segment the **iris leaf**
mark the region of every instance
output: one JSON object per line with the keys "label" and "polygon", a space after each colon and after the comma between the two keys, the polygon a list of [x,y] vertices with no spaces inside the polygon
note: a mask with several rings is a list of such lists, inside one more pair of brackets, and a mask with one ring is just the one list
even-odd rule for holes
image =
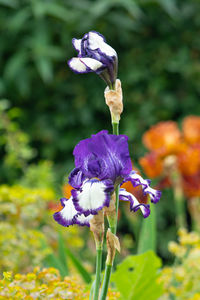
{"label": "iris leaf", "polygon": [[156,213],[154,204],[151,204],[151,212],[149,217],[145,219],[142,220],[142,225],[139,237],[138,248],[138,253],[143,253],[148,250],[152,250],[155,251],[156,249]]}

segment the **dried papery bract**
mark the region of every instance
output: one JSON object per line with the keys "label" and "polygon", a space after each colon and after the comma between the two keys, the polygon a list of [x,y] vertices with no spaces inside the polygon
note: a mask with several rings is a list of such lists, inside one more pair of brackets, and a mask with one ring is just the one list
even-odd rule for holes
{"label": "dried papery bract", "polygon": [[104,233],[104,214],[102,210],[98,212],[98,214],[93,217],[90,222],[90,229],[93,233],[95,241],[97,247],[101,247],[103,243]]}
{"label": "dried papery bract", "polygon": [[112,123],[119,123],[120,117],[123,111],[123,98],[121,85],[121,81],[118,79],[117,78],[115,85],[115,89],[109,89],[109,87],[106,88],[104,94],[106,103],[109,107],[111,115]]}
{"label": "dried papery bract", "polygon": [[114,260],[116,249],[119,253],[120,251],[120,245],[118,237],[114,234],[112,233],[110,229],[108,229],[107,232],[106,236],[107,248],[107,255],[106,264],[112,266]]}
{"label": "dried papery bract", "polygon": [[116,195],[114,192],[111,197],[111,198],[110,202],[109,207],[104,207],[104,212],[108,220],[109,224],[109,225],[111,229],[115,227],[116,221]]}

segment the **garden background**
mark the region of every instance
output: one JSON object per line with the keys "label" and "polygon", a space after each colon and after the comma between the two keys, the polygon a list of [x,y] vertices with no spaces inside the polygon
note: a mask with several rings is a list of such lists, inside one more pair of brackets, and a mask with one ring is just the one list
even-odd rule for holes
{"label": "garden background", "polygon": [[[44,266],[56,267],[65,275],[66,270],[77,273],[77,267],[87,283],[88,270],[92,271],[95,260],[94,245],[88,230],[74,227],[67,229],[55,224],[52,215],[60,197],[68,192],[67,176],[73,167],[73,148],[79,141],[103,129],[111,130],[109,113],[104,101],[105,83],[95,74],[76,75],[70,70],[66,61],[76,55],[71,43],[73,37],[80,38],[88,31],[95,30],[103,34],[109,43],[118,53],[119,65],[119,76],[123,88],[124,110],[120,124],[120,133],[129,135],[129,148],[134,164],[144,174],[138,161],[147,151],[142,142],[142,136],[150,127],[161,121],[174,120],[181,126],[182,120],[189,115],[200,116],[200,2],[196,0],[101,0],[97,1],[81,0],[0,0],[0,134],[0,189],[1,223],[0,256],[5,258],[0,264],[1,271],[28,272],[35,266]],[[176,240],[175,214],[172,189],[164,189],[160,203],[156,206],[157,214],[157,252],[165,263],[172,263],[173,259],[167,248],[169,241]],[[143,217],[138,213],[128,217],[126,211],[120,211],[119,234],[125,246],[121,257],[117,257],[118,262],[128,254],[136,253],[138,234]],[[73,259],[65,270],[59,264],[56,253],[62,255],[64,251]],[[73,263],[74,251],[79,259],[87,262],[84,266]],[[188,230],[191,230],[192,220],[187,211]],[[61,245],[68,245],[62,253]],[[12,258],[13,247],[17,248]],[[22,255],[26,258],[19,262]],[[64,239],[63,244],[58,242]]]}

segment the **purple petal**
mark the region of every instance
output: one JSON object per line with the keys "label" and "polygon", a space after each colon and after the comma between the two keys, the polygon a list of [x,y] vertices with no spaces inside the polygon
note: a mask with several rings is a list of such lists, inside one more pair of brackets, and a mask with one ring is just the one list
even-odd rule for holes
{"label": "purple petal", "polygon": [[161,191],[156,190],[150,187],[150,185],[149,185],[151,181],[147,179],[148,180],[143,179],[140,175],[134,172],[131,172],[125,179],[122,183],[126,182],[127,181],[131,181],[132,185],[135,187],[139,185],[141,185],[143,189],[144,195],[149,194],[152,203],[156,203],[160,200],[161,196]]}
{"label": "purple petal", "polygon": [[87,216],[91,214],[94,215],[105,206],[109,206],[111,194],[115,188],[110,180],[106,180],[100,181],[97,179],[91,179],[84,182],[80,191],[76,190],[72,191],[73,202],[75,207],[77,211]]}
{"label": "purple petal", "polygon": [[83,173],[79,168],[74,168],[76,169],[73,169],[69,176],[69,184],[74,188],[75,188],[79,189],[82,185],[83,182],[86,178]]}
{"label": "purple petal", "polygon": [[130,160],[128,145],[128,137],[124,135],[111,135],[106,132],[108,131],[102,131],[94,135],[93,134],[91,138],[80,141],[76,146],[73,152],[75,159],[75,165],[83,172],[85,176],[89,178],[98,177],[100,180],[105,179],[112,179],[114,183],[117,177],[125,177],[129,174],[132,169],[131,158]]}
{"label": "purple petal", "polygon": [[130,210],[136,212],[140,208],[143,214],[144,218],[148,217],[150,213],[150,206],[147,204],[139,203],[135,196],[128,192],[124,189],[120,189],[119,195],[119,199],[125,201],[129,201],[130,203]]}

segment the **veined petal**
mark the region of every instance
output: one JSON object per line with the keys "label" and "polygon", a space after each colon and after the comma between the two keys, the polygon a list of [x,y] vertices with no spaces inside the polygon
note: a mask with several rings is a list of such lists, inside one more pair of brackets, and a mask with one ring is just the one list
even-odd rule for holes
{"label": "veined petal", "polygon": [[151,181],[149,180],[144,179],[138,174],[133,171],[125,178],[125,179],[122,183],[126,182],[127,181],[131,181],[132,185],[135,187],[139,185],[141,185],[143,189],[144,195],[149,194],[152,203],[157,203],[160,199],[161,195],[161,191],[156,190],[150,187],[150,185]]}
{"label": "veined petal", "polygon": [[125,178],[129,174],[132,169],[132,165],[129,153],[128,146],[128,137],[124,135],[111,135],[106,132],[108,131],[102,131],[88,139],[83,140],[78,143],[74,149],[73,153],[75,157],[75,163],[76,167],[80,169],[86,177],[91,178],[97,177],[101,180],[106,179],[110,179],[114,182],[118,177]]}
{"label": "veined petal", "polygon": [[114,188],[113,184],[111,180],[104,180],[100,181],[97,179],[91,179],[84,182],[80,190],[73,190],[72,192],[73,202],[75,207],[78,212],[83,213],[86,217],[90,214],[94,215],[105,206],[109,206],[111,194],[113,192]]}
{"label": "veined petal", "polygon": [[87,58],[89,57],[83,58],[75,57],[71,59],[68,62],[69,67],[75,72],[79,73],[83,73],[94,72],[98,70],[102,67],[103,67],[103,64],[97,60],[96,60],[92,58]]}
{"label": "veined petal", "polygon": [[135,196],[128,192],[124,189],[120,189],[119,195],[119,199],[125,201],[129,201],[130,203],[130,210],[135,212],[136,211],[140,208],[143,214],[144,218],[148,217],[150,213],[150,206],[147,204],[139,203]]}
{"label": "veined petal", "polygon": [[60,211],[55,213],[54,216],[55,221],[59,223],[61,225],[65,227],[67,227],[71,225],[77,224],[81,226],[90,226],[89,222],[93,216],[91,215],[90,215],[86,217],[78,212],[76,210],[73,203],[72,198],[71,196],[69,199],[63,198],[60,200],[63,207],[64,208]]}
{"label": "veined petal", "polygon": [[81,50],[81,39],[79,39],[73,38],[72,41],[72,43],[76,51],[80,52]]}

